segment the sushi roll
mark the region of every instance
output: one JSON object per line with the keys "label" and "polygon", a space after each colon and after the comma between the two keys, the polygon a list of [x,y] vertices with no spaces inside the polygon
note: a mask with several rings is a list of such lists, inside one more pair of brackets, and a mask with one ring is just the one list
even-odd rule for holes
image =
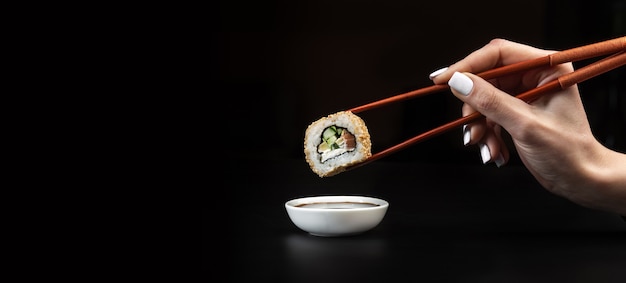
{"label": "sushi roll", "polygon": [[347,167],[364,161],[371,156],[371,144],[369,132],[363,120],[359,117],[349,111],[342,111],[324,117],[310,124],[306,130],[305,134],[304,147],[305,159],[313,171],[321,177],[326,177],[335,175],[345,171]]}

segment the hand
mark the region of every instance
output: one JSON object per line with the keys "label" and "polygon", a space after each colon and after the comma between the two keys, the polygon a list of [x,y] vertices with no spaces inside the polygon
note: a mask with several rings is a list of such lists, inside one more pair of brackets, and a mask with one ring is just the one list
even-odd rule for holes
{"label": "hand", "polygon": [[508,132],[522,161],[540,184],[550,191],[584,206],[626,214],[626,155],[610,150],[599,143],[593,135],[576,85],[555,93],[544,95],[530,104],[511,96],[547,83],[566,73],[573,71],[572,63],[537,69],[487,81],[473,74],[497,67],[548,55],[554,51],[544,50],[501,39],[495,39],[488,44],[447,68],[431,74],[432,80],[438,84],[448,82],[454,95],[465,103],[461,109],[464,116],[477,111],[487,117],[482,121],[464,126],[464,141],[466,145],[479,144],[483,163],[493,162],[500,167],[509,160],[509,152],[501,136],[502,128]]}

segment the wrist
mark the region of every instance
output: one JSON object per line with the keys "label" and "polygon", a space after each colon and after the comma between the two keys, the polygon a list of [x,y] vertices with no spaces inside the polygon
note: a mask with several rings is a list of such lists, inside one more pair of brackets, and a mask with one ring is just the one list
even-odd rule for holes
{"label": "wrist", "polygon": [[626,154],[616,152],[599,144],[597,157],[591,162],[587,164],[587,176],[590,181],[588,185],[593,197],[590,198],[587,206],[605,211],[616,213],[626,217],[626,172],[623,167],[626,163]]}

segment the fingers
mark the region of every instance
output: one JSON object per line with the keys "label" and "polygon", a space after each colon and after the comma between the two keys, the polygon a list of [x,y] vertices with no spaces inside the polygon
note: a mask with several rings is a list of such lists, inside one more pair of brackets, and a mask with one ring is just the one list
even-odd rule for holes
{"label": "fingers", "polygon": [[[509,158],[509,153],[505,143],[501,136],[501,126],[494,123],[488,120],[483,120],[483,121],[471,123],[463,126],[463,144],[466,146],[473,145],[477,145],[479,149],[481,159],[484,165],[490,162],[494,162],[499,167],[503,166]],[[469,105],[464,104],[463,109],[463,117],[475,112]]]}
{"label": "fingers", "polygon": [[488,128],[488,130],[478,143],[479,148],[481,157],[483,164],[493,162],[499,167],[503,166],[509,158],[508,151],[505,143],[501,136],[501,130],[500,126],[496,125],[495,127]]}
{"label": "fingers", "polygon": [[516,94],[551,80],[560,73],[568,71],[572,66],[559,66],[554,69],[545,68],[528,71],[522,74],[494,79],[488,82],[473,74],[498,67],[549,55],[556,51],[544,50],[502,39],[494,39],[483,47],[473,52],[460,61],[454,64],[431,73],[429,77],[436,84],[442,84],[447,82],[455,96],[464,102],[463,115],[465,116],[477,111],[487,117],[485,121],[468,124],[463,127],[463,145],[478,145],[483,163],[493,162],[500,167],[509,160],[509,153],[501,136],[502,126],[509,131],[523,129],[523,120],[534,115],[529,105],[499,89]]}
{"label": "fingers", "polygon": [[465,145],[477,144],[480,150],[481,158],[484,164],[493,162],[499,167],[505,164],[509,157],[509,153],[501,136],[501,125],[505,128],[516,128],[518,120],[528,115],[531,110],[528,105],[524,102],[503,92],[481,78],[471,74],[457,73],[456,71],[448,82],[454,95],[465,103],[462,109],[464,117],[465,116],[477,111],[488,118],[484,121],[472,123],[464,126],[463,141]]}
{"label": "fingers", "polygon": [[502,136],[501,132],[502,128],[499,124],[494,127],[494,131],[496,138],[497,138],[500,145],[500,155],[496,157],[495,157],[494,161],[498,167],[500,167],[507,163],[510,157],[510,154]]}
{"label": "fingers", "polygon": [[[469,145],[473,145],[477,143],[484,135],[487,129],[487,125],[483,122],[477,122],[468,124],[463,126],[463,142],[465,146]],[[467,116],[475,112],[477,112],[467,104],[464,104],[462,108],[462,115]]]}
{"label": "fingers", "polygon": [[528,104],[498,89],[483,79],[472,74],[455,72],[448,82],[452,92],[455,96],[475,110],[479,112],[495,123],[500,125],[509,130],[516,128],[523,119],[531,114],[531,110]]}

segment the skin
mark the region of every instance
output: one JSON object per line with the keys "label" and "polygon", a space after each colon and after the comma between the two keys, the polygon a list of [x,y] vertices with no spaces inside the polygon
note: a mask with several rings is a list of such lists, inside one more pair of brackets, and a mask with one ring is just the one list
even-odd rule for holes
{"label": "skin", "polygon": [[478,111],[487,117],[484,121],[468,124],[466,130],[470,132],[470,144],[487,144],[491,154],[490,162],[497,160],[504,163],[509,160],[509,152],[501,136],[503,128],[509,133],[522,162],[542,186],[551,192],[586,207],[619,214],[626,215],[626,154],[614,151],[601,144],[593,135],[582,103],[577,85],[552,94],[545,95],[529,104],[512,96],[546,83],[563,74],[573,71],[573,64],[563,64],[553,67],[539,69],[487,81],[472,74],[501,66],[548,55],[556,51],[544,50],[502,39],[494,39],[483,47],[473,52],[432,79],[435,84],[446,84],[455,72],[461,72],[472,80],[473,87],[467,96],[451,87],[452,93],[464,103],[462,110],[463,116]]}

